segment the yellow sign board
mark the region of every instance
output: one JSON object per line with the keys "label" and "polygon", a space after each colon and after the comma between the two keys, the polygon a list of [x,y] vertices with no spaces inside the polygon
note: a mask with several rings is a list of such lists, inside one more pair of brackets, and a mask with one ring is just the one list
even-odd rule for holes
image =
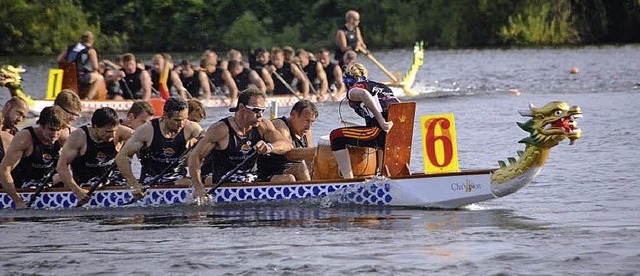
{"label": "yellow sign board", "polygon": [[61,90],[63,78],[63,72],[65,72],[61,69],[50,69],[49,74],[47,90],[45,96],[46,94],[46,99],[51,100],[53,100]]}
{"label": "yellow sign board", "polygon": [[457,147],[455,126],[453,113],[445,114],[423,116],[420,117],[421,125],[421,131],[423,150],[424,167],[427,174],[453,172],[458,172],[459,170]]}

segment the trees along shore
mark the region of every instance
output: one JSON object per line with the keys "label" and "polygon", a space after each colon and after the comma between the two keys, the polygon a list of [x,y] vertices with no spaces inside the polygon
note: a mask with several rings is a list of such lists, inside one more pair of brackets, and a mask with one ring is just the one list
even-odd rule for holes
{"label": "trees along shore", "polygon": [[82,32],[89,30],[96,34],[96,47],[101,54],[111,53],[164,51],[169,52],[187,52],[214,49],[225,51],[231,48],[246,52],[254,48],[289,45],[314,51],[324,46],[332,50],[336,28],[344,23],[345,12],[351,8],[361,13],[360,25],[369,48],[405,48],[420,40],[428,41],[429,47],[451,48],[568,45],[634,43],[640,42],[640,0],[556,0],[456,0],[452,1],[418,0],[399,1],[393,0],[364,0],[355,2],[331,0],[310,1],[294,0],[249,0],[245,1],[225,0],[215,1],[215,6],[207,1],[186,1],[172,0],[138,1],[119,0],[107,1],[69,0],[51,1],[4,0],[0,14],[0,55],[56,54],[76,41]]}

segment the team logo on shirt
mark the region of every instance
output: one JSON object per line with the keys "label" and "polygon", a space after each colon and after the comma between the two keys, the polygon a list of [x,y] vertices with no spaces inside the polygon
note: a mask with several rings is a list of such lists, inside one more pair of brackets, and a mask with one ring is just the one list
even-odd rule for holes
{"label": "team logo on shirt", "polygon": [[174,155],[175,151],[172,147],[166,147],[168,148],[163,148],[163,154],[166,156],[170,156]]}
{"label": "team logo on shirt", "polygon": [[241,145],[240,148],[240,152],[243,154],[247,154],[250,150],[251,152],[252,146],[251,148],[251,143],[252,142],[248,141],[247,142]]}
{"label": "team logo on shirt", "polygon": [[42,156],[43,161],[48,162],[52,161],[53,158],[51,154],[47,153],[43,153]]}
{"label": "team logo on shirt", "polygon": [[99,151],[96,154],[96,160],[99,162],[104,162],[108,156],[107,155],[106,153]]}

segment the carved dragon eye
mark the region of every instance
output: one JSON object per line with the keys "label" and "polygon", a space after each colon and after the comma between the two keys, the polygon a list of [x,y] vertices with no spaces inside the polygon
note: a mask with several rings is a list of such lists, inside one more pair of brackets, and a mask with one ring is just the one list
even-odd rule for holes
{"label": "carved dragon eye", "polygon": [[555,116],[559,116],[563,115],[564,112],[563,111],[558,109],[558,111],[557,109],[554,113]]}

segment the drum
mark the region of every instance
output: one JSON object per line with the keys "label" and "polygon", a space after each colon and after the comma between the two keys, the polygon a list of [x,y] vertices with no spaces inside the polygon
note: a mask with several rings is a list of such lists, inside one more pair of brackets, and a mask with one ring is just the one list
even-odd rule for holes
{"label": "drum", "polygon": [[[326,135],[319,138],[316,154],[314,160],[312,180],[333,179],[340,179],[338,166],[331,149],[329,136]],[[367,147],[348,147],[354,177],[358,177],[371,176],[375,174],[377,166],[376,159],[376,149]]]}

